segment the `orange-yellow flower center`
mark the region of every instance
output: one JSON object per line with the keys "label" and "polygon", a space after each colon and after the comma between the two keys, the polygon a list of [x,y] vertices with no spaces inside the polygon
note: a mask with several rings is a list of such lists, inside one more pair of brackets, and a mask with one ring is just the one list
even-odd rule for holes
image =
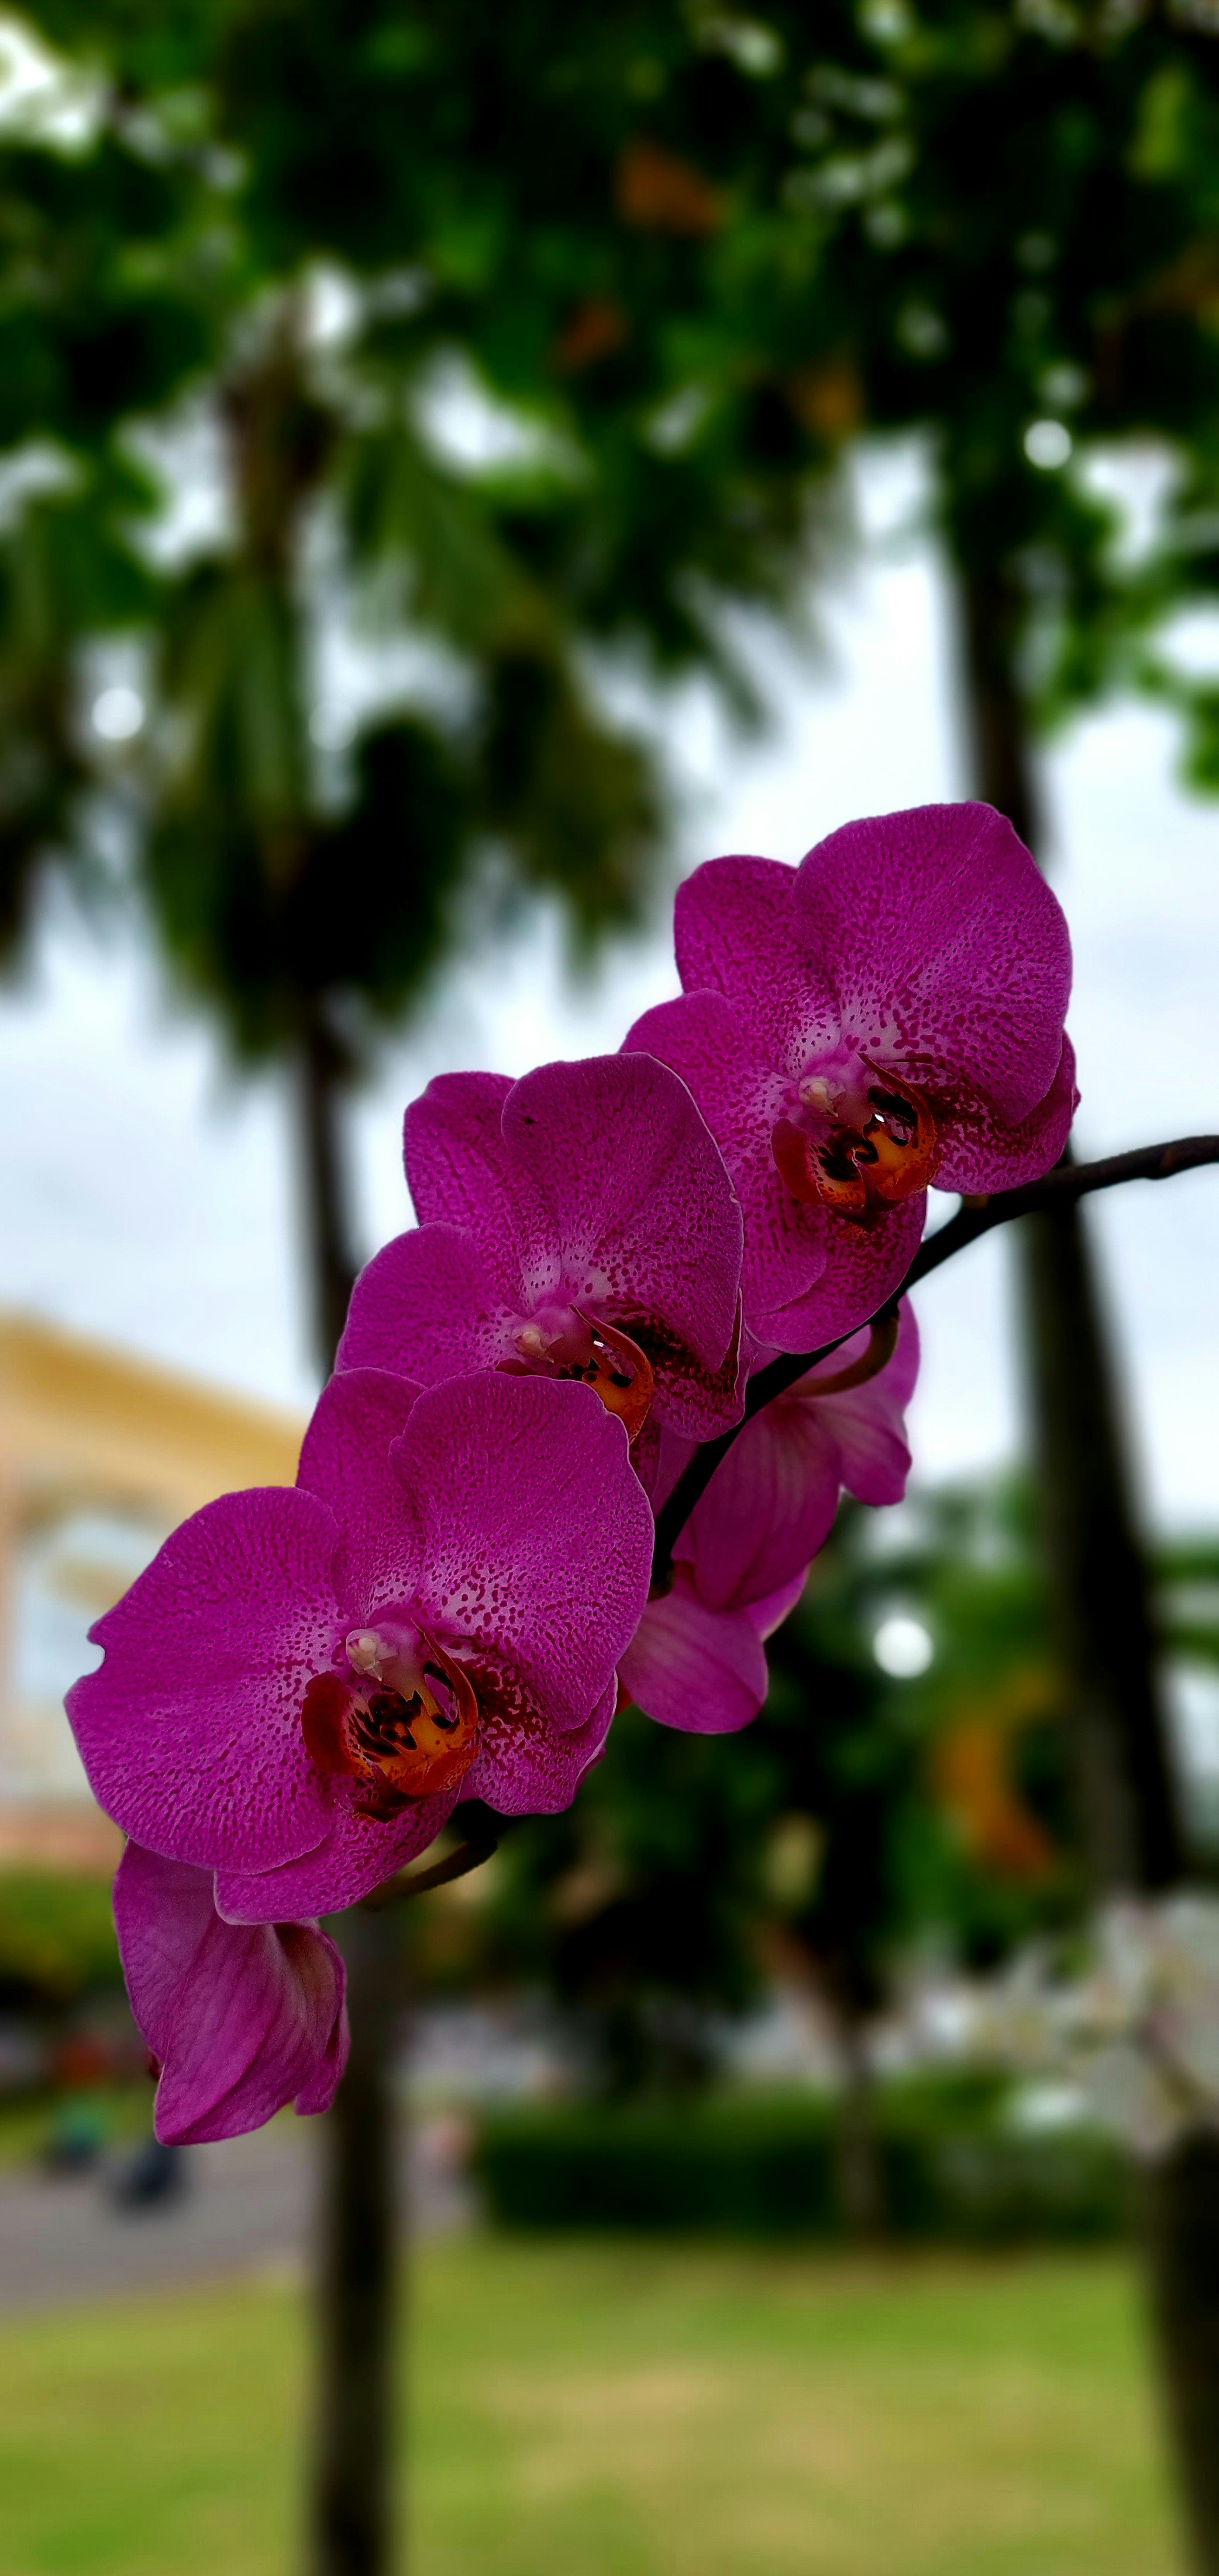
{"label": "orange-yellow flower center", "polygon": [[848,1104],[827,1080],[811,1076],[801,1084],[794,1115],[776,1121],[771,1139],[774,1162],[787,1188],[802,1203],[823,1205],[850,1221],[866,1227],[877,1224],[897,1203],[926,1190],[934,1176],[938,1155],[936,1121],[926,1097],[909,1082],[876,1073],[868,1083],[862,1109],[854,1121],[842,1113]]}
{"label": "orange-yellow flower center", "polygon": [[477,1749],[478,1707],[473,1685],[462,1667],[429,1639],[421,1639],[418,1658],[407,1658],[375,1630],[355,1632],[345,1642],[346,1671],[333,1669],[313,1677],[306,1690],[301,1719],[306,1746],[318,1769],[332,1776],[348,1776],[362,1784],[355,1813],[384,1821],[410,1800],[435,1794],[454,1785],[471,1765]]}

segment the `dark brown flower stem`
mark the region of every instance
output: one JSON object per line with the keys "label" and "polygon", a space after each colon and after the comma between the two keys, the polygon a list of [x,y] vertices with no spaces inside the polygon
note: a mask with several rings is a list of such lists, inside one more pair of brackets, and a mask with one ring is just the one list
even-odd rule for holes
{"label": "dark brown flower stem", "polygon": [[401,1871],[380,1885],[362,1901],[362,1910],[370,1912],[380,1912],[399,1902],[408,1900],[460,1879],[491,1858],[498,1846],[494,1840],[488,1838],[477,1841],[467,1841],[429,1866]]}
{"label": "dark brown flower stem", "polygon": [[[1194,1168],[1219,1163],[1219,1136],[1196,1136],[1139,1148],[1083,1165],[1062,1163],[1037,1183],[963,1202],[957,1214],[921,1245],[902,1282],[869,1320],[874,1336],[886,1329],[902,1296],[961,1251],[997,1227],[1038,1211],[1071,1205],[1088,1195],[1136,1180],[1160,1181]],[[742,1421],[696,1451],[657,1517],[652,1584],[664,1584],[670,1571],[674,1543],[717,1468],[748,1421],[860,1330],[859,1326],[812,1351],[782,1355],[750,1379]]]}

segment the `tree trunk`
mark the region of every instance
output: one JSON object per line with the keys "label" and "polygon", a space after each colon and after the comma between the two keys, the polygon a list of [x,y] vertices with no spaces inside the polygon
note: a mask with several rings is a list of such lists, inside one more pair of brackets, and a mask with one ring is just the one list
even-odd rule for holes
{"label": "tree trunk", "polygon": [[[349,2064],[332,2110],[322,2122],[318,2224],[316,2425],[309,2553],[312,2576],[386,2576],[401,2560],[393,2514],[394,2368],[402,2228],[398,2197],[401,2150],[391,2072],[406,2002],[403,1927],[395,1908],[368,1914],[356,1906],[333,1926],[346,1963],[351,2041]],[[345,1188],[342,1145],[342,1060],[320,1013],[314,1011],[303,1029],[297,1076],[302,1191],[312,1291],[315,1347],[323,1376],[330,1374],[356,1271]]]}
{"label": "tree trunk", "polygon": [[1182,1876],[1184,1861],[1144,1560],[1133,1525],[1131,1487],[1119,1403],[1090,1244],[1078,1208],[1063,1207],[1026,1220],[1021,1228],[1027,1338],[1047,1553],[1062,1657],[1069,1678],[1078,1797],[1090,1874],[1100,1891],[1161,1891]]}
{"label": "tree trunk", "polygon": [[384,2576],[401,2561],[394,2524],[395,2335],[398,2322],[399,2245],[403,2215],[399,2207],[399,2142],[391,2073],[405,1998],[402,1919],[394,1908],[366,1913],[356,1906],[343,1917],[336,1930],[347,1967],[352,2044],[348,2067],[333,2108],[322,2124],[323,2151],[318,2287],[318,2414],[313,2509],[312,2576]]}
{"label": "tree trunk", "polygon": [[[1158,1892],[1183,1876],[1188,1859],[1159,1674],[1146,1564],[1140,1547],[1113,1362],[1082,1210],[1077,1204],[1038,1214],[1021,1224],[1028,1378],[1042,1494],[1048,1573],[1073,1715],[1073,1752],[1084,1846],[1098,1892]],[[1147,2180],[1145,2241],[1170,2422],[1180,2468],[1194,2562],[1201,2576],[1219,2576],[1219,2143],[1190,2139]],[[1034,851],[1040,838],[1025,708],[1016,673],[1017,611],[1000,578],[965,574],[961,583],[968,707],[977,793],[1009,816]]]}
{"label": "tree trunk", "polygon": [[859,2246],[875,2245],[887,2232],[888,2211],[882,2143],[878,2129],[876,2083],[866,2044],[863,2024],[846,2010],[839,2015],[843,2084],[837,2107],[834,2136],[835,2183],[839,2213],[847,2239]]}
{"label": "tree trunk", "polygon": [[323,1379],[330,1375],[359,1264],[355,1256],[342,1144],[344,1058],[317,1005],[305,1012],[296,1071],[300,1139],[301,1193],[310,1278],[314,1348]]}
{"label": "tree trunk", "polygon": [[1151,2297],[1162,2349],[1168,2410],[1181,2465],[1196,2564],[1201,2576],[1219,2576],[1219,2252],[1219,2138],[1195,2134],[1146,2176],[1144,2185],[1146,2234],[1151,2261]]}
{"label": "tree trunk", "polygon": [[[1101,1891],[1162,1889],[1180,1876],[1184,1863],[1166,1714],[1159,1682],[1146,1567],[1140,1546],[1113,1362],[1082,1209],[1077,1202],[1027,1219],[1018,1230],[1024,1275],[1028,1380],[1045,1521],[1046,1559],[1061,1650],[1070,1685],[1081,1830],[1094,1884]],[[1026,712],[1014,666],[1017,610],[1000,579],[969,575],[963,584],[968,704],[977,792],[1009,817],[1036,854],[1041,836]]]}

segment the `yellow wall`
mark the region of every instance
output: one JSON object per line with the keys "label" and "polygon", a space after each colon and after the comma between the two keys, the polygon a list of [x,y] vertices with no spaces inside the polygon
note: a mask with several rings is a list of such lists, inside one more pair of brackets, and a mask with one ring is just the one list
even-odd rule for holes
{"label": "yellow wall", "polygon": [[[145,1556],[176,1523],[226,1489],[293,1482],[303,1426],[298,1420],[24,1316],[0,1313],[0,1783],[0,1866],[19,1858],[59,1866],[91,1866],[117,1855],[117,1836],[89,1801],[57,1702],[24,1696],[16,1684],[12,1611],[31,1547],[51,1543],[79,1511],[121,1515],[145,1541]],[[56,1573],[54,1598],[85,1602],[92,1617],[124,1589],[134,1567],[71,1562],[66,1554]]]}
{"label": "yellow wall", "polygon": [[303,1427],[298,1420],[22,1316],[0,1316],[0,1475],[16,1491],[20,1509],[37,1508],[40,1493],[105,1500],[172,1524],[225,1490],[251,1484],[292,1483]]}

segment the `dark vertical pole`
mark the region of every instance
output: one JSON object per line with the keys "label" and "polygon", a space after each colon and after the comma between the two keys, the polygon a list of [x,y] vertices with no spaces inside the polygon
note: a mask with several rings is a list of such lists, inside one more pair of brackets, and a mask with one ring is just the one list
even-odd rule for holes
{"label": "dark vertical pole", "polygon": [[1219,2139],[1200,2133],[1186,2139],[1144,2178],[1144,2228],[1150,2268],[1150,2295],[1162,2357],[1168,2410],[1182,2475],[1194,2564],[1200,2576],[1219,2576]]}
{"label": "dark vertical pole", "polygon": [[[322,2123],[316,2323],[317,2374],[310,2527],[310,2576],[385,2576],[403,2564],[394,2518],[395,2343],[403,2227],[398,2203],[400,2152],[392,2067],[406,2002],[403,1925],[397,1909],[368,1913],[354,1907],[335,1926],[347,1968],[352,2053],[335,2104]],[[343,1064],[320,1011],[307,1014],[297,1063],[303,1198],[313,1287],[315,1343],[323,1372],[329,1375],[356,1273],[342,1155]]]}
{"label": "dark vertical pole", "polygon": [[313,1308],[312,1325],[314,1347],[323,1377],[330,1376],[357,1271],[343,1153],[343,1056],[320,1007],[314,1002],[304,1012],[296,1066],[301,1169],[300,1180]]}
{"label": "dark vertical pole", "polygon": [[1090,1242],[1077,1210],[1063,1208],[1026,1220],[1021,1230],[1029,1361],[1042,1492],[1044,1531],[1063,1659],[1070,1681],[1079,1800],[1092,1881],[1103,1891],[1162,1891],[1182,1875],[1183,1854],[1144,1559],[1133,1522],[1131,1484],[1119,1401]]}
{"label": "dark vertical pole", "polygon": [[402,2563],[394,2517],[395,2329],[398,2323],[399,2161],[392,2070],[404,2002],[403,1923],[397,1909],[366,1913],[355,1907],[342,1918],[337,1933],[346,1963],[352,2041],[348,2068],[333,2108],[324,2121],[318,2311],[319,2361],[312,2576],[383,2576]]}
{"label": "dark vertical pole", "polygon": [[[1075,1205],[1041,1213],[1021,1225],[1028,1374],[1052,1597],[1071,1697],[1080,1815],[1093,1882],[1099,1892],[1159,1892],[1183,1875],[1189,1862],[1159,1674],[1146,1564],[1140,1543],[1109,1338],[1082,1210]],[[1143,2209],[1150,2300],[1159,2343],[1168,2416],[1182,2481],[1192,2559],[1199,2576],[1219,2576],[1219,2139],[1189,2137],[1144,2178]],[[968,706],[977,792],[1007,814],[1035,852],[1040,840],[1025,710],[1016,677],[1017,608],[1000,579],[966,572],[961,582]]]}

